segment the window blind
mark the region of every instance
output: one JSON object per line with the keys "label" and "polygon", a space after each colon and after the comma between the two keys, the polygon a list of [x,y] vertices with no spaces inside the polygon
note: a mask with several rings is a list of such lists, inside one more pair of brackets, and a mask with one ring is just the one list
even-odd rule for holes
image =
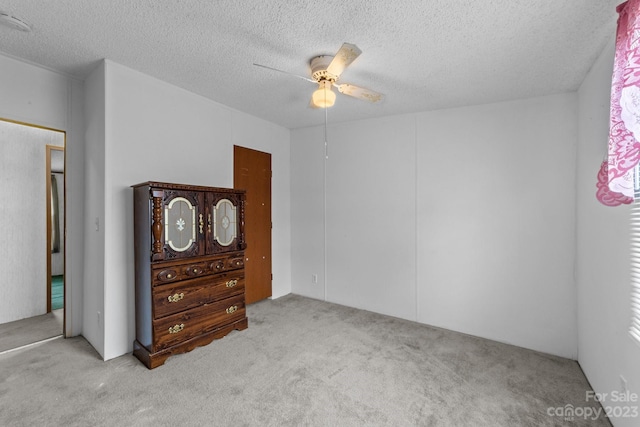
{"label": "window blind", "polygon": [[631,323],[629,333],[638,344],[640,344],[640,170],[637,165],[634,170],[634,174],[635,200],[631,206],[630,223],[630,234],[631,246],[630,250],[631,256]]}

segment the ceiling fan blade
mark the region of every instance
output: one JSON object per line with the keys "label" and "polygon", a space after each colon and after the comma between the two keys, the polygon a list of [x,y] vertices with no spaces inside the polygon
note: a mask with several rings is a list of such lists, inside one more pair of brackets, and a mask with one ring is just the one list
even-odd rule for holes
{"label": "ceiling fan blade", "polygon": [[336,76],[340,76],[344,69],[352,63],[362,52],[356,45],[348,43],[343,43],[343,44],[327,68],[327,72]]}
{"label": "ceiling fan blade", "polygon": [[333,86],[337,87],[340,93],[350,96],[373,103],[379,102],[383,99],[383,95],[377,92],[364,88],[348,84],[336,84]]}
{"label": "ceiling fan blade", "polygon": [[295,77],[305,80],[312,83],[317,84],[317,82],[316,81],[306,77],[295,74],[285,71],[274,68],[259,64],[255,63],[252,64],[255,66],[275,71]]}

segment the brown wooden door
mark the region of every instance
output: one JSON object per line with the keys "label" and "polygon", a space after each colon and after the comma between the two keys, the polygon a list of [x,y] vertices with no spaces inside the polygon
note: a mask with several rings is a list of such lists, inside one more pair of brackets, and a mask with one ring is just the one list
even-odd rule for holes
{"label": "brown wooden door", "polygon": [[245,252],[245,279],[246,303],[252,303],[270,297],[272,293],[271,235],[271,154],[242,147],[234,146],[234,188],[246,190],[245,227],[245,237],[247,244]]}

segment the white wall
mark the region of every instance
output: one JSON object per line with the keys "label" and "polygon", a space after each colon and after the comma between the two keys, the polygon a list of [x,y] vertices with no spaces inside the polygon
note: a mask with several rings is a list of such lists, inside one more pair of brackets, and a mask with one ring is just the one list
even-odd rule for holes
{"label": "white wall", "polygon": [[[415,120],[413,116],[400,116],[327,126],[327,158],[325,159],[324,130],[320,127],[292,130],[292,175],[291,184],[292,204],[292,274],[293,292],[303,295],[403,318],[416,320],[415,301]],[[315,274],[318,278],[317,283],[311,281]]]}
{"label": "white wall", "polygon": [[[291,130],[291,233],[292,259],[291,263],[292,291],[298,294],[322,300],[326,299],[325,260],[325,204],[324,197],[325,175],[324,171],[325,159],[324,130],[319,127]],[[313,283],[311,275],[316,275],[317,283]]]}
{"label": "white wall", "polygon": [[327,300],[351,306],[407,319],[415,319],[415,247],[416,243],[415,224],[415,120],[413,116],[400,116],[334,126],[328,132],[328,158],[326,164],[326,202]]}
{"label": "white wall", "polygon": [[83,111],[83,86],[82,82],[0,54],[0,117],[31,124],[66,131],[66,173],[66,212],[67,216],[65,298],[66,336],[79,335],[82,331],[82,303],[83,249],[83,230],[81,226],[83,220],[84,176]]}
{"label": "white wall", "polygon": [[64,133],[0,121],[0,200],[6,201],[0,205],[0,224],[2,224],[4,244],[0,245],[0,260],[2,260],[2,280],[0,280],[0,295],[5,295],[0,300],[0,324],[47,313],[47,265],[46,260],[49,255],[47,245],[47,221],[46,169],[47,145],[56,146],[64,146]]}
{"label": "white wall", "polygon": [[86,167],[85,190],[85,214],[82,221],[85,232],[85,251],[83,315],[83,335],[101,355],[105,350],[104,340],[105,286],[105,268],[104,264],[105,254],[105,136],[105,66],[102,62],[85,81],[85,137],[86,145],[84,162]]}
{"label": "white wall", "polygon": [[575,163],[577,132],[577,98],[574,93],[518,101],[423,113],[418,116],[418,301],[420,322],[571,358],[577,358],[576,297],[573,270],[575,246],[574,216],[575,210]]}
{"label": "white wall", "polygon": [[[97,325],[104,344],[92,343],[106,360],[131,351],[134,337],[134,275],[132,225],[133,206],[131,185],[149,180],[211,186],[233,187],[233,145],[237,144],[271,153],[273,173],[272,191],[273,209],[273,265],[274,277],[273,296],[277,297],[290,292],[289,157],[289,131],[283,128],[235,111],[217,103],[109,61],[104,63],[104,77],[99,70],[90,77],[104,80],[104,145],[97,134],[93,136],[96,147],[104,146],[104,189],[98,176],[94,183],[87,179],[88,193],[104,199],[95,205],[97,210],[103,202],[104,260],[101,254],[101,241],[92,242],[97,248],[87,250],[88,264],[104,265],[104,284],[96,280],[96,293],[102,292],[105,301],[91,307],[86,307],[86,321]],[[105,323],[99,325],[96,319],[102,306]],[[91,218],[102,215],[98,212],[87,216]],[[91,86],[87,81],[87,92]]]}
{"label": "white wall", "polygon": [[[576,275],[578,284],[579,352],[578,361],[595,391],[609,394],[622,391],[620,375],[627,379],[629,391],[640,394],[640,346],[633,342],[627,331],[630,323],[630,270],[629,207],[625,206],[611,208],[600,204],[595,197],[597,171],[605,156],[608,138],[610,93],[614,51],[613,39],[593,67],[579,89],[579,138],[577,180],[577,254]],[[619,418],[614,420],[615,426],[637,426],[637,418]],[[616,403],[609,399],[602,403],[606,406],[638,406],[638,402]]]}
{"label": "white wall", "polygon": [[[575,205],[575,160],[577,133],[577,98],[574,93],[518,101],[392,117],[328,126],[329,156],[326,163],[326,194],[323,190],[323,134],[320,128],[292,130],[292,210],[293,292],[476,335],[566,357],[577,357],[575,284],[573,276],[575,245],[574,219]],[[322,273],[326,267],[326,280],[311,284],[312,274]]]}

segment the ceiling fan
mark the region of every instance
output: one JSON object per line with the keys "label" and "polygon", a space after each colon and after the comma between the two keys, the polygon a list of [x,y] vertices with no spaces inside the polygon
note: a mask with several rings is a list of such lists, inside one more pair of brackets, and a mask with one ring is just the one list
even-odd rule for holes
{"label": "ceiling fan", "polygon": [[340,93],[373,103],[376,103],[382,100],[383,95],[377,92],[367,89],[346,83],[339,84],[337,83],[342,73],[362,52],[356,45],[348,43],[343,44],[335,56],[323,55],[314,57],[310,60],[311,74],[311,78],[297,75],[281,70],[263,65],[254,63],[253,65],[294,76],[318,85],[318,89],[313,92],[310,106],[316,108],[327,108],[333,106],[335,102],[336,95],[331,88],[336,87]]}

